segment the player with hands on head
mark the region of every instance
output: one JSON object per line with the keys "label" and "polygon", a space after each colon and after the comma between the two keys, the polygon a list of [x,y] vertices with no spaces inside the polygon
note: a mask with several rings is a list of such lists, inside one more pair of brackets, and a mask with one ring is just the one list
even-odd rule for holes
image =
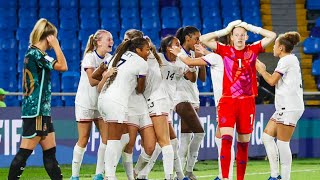
{"label": "player with hands on head", "polygon": [[[264,63],[257,61],[256,66],[258,71],[269,85],[275,86],[275,113],[273,114],[264,130],[262,138],[267,154],[270,166],[271,174],[269,180],[275,180],[279,179],[279,158],[280,156],[281,172],[282,179],[289,180],[290,178],[292,159],[292,155],[289,143],[293,134],[298,121],[302,115],[304,111],[303,90],[300,63],[297,57],[292,53],[293,47],[300,42],[300,34],[297,32],[288,32],[279,35],[275,42],[273,49],[274,56],[280,58],[275,71],[271,74],[266,71],[266,67]],[[276,137],[277,142],[274,141]]]}
{"label": "player with hands on head", "polygon": [[[55,134],[51,114],[51,82],[50,78],[51,74],[51,70],[55,70],[63,72],[68,70],[67,62],[59,44],[57,37],[57,30],[55,26],[46,19],[42,18],[36,22],[30,35],[29,41],[30,45],[24,57],[23,78],[22,121],[23,119],[22,132],[22,138],[19,151],[17,153],[11,163],[8,176],[8,180],[15,180],[20,178],[26,165],[26,162],[29,157],[38,144],[40,144],[43,151],[43,162],[46,170],[51,179],[62,180],[63,176],[58,162],[56,158],[56,147]],[[47,55],[46,51],[53,48],[57,58],[56,60]]]}
{"label": "player with hands on head", "polygon": [[[223,179],[228,179],[231,159],[231,148],[233,140],[234,128],[236,124],[237,136],[237,151],[236,155],[237,171],[237,179],[242,180],[244,179],[248,158],[248,146],[253,127],[255,116],[255,97],[257,94],[256,69],[255,64],[259,53],[263,52],[264,48],[274,41],[276,35],[274,32],[236,20],[229,23],[227,27],[223,29],[200,36],[200,41],[205,45],[210,48],[222,57],[224,65],[223,88],[222,87],[223,93],[218,105],[218,114],[219,126],[222,137],[222,143],[220,159]],[[260,34],[265,37],[263,39],[247,46],[246,42],[248,38],[247,30]],[[230,34],[231,45],[227,45],[217,42],[216,39],[222,36],[228,35]]]}

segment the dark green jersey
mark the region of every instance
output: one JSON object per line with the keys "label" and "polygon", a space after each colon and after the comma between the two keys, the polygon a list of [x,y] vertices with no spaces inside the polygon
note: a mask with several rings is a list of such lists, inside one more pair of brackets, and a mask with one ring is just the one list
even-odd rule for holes
{"label": "dark green jersey", "polygon": [[54,59],[50,57],[35,46],[31,46],[27,51],[24,59],[23,80],[23,89],[22,112],[22,118],[30,118],[35,117],[40,115],[43,116],[50,116],[51,112],[51,79],[50,72],[53,68],[54,63],[55,63]]}

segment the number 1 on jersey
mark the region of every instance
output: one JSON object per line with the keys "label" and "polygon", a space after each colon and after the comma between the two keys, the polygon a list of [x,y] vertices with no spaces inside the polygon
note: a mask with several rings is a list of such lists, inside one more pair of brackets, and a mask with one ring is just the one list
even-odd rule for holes
{"label": "number 1 on jersey", "polygon": [[241,59],[238,59],[239,68],[242,68]]}

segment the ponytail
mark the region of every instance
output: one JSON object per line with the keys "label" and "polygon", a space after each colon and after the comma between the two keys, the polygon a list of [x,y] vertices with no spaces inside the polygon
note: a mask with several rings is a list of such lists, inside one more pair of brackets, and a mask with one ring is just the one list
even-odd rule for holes
{"label": "ponytail", "polygon": [[84,55],[90,52],[94,52],[93,51],[95,47],[94,42],[94,34],[91,34],[88,39],[88,40],[84,53]]}

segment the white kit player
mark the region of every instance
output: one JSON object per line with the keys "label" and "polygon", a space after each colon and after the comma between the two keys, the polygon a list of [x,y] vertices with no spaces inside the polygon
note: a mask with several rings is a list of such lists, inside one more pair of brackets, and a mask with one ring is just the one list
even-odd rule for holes
{"label": "white kit player", "polygon": [[[256,66],[258,71],[270,86],[275,86],[275,112],[270,119],[264,131],[262,138],[268,157],[271,173],[269,180],[276,180],[281,178],[285,180],[290,180],[291,167],[292,161],[292,155],[289,143],[298,121],[302,115],[304,111],[303,93],[301,72],[300,63],[297,57],[292,53],[293,47],[300,42],[300,34],[296,32],[287,32],[287,33],[279,35],[275,42],[273,49],[274,56],[280,58],[276,68],[272,75],[266,71],[266,67],[262,62],[257,61]],[[281,171],[281,176],[279,176],[279,163],[278,157],[280,157]],[[274,141],[276,137],[277,142]]]}
{"label": "white kit player", "polygon": [[106,125],[102,119],[100,114],[97,108],[98,95],[97,86],[99,81],[92,78],[91,76],[94,70],[99,67],[100,63],[104,61],[112,55],[108,53],[112,51],[112,47],[114,43],[111,33],[105,30],[97,30],[96,33],[89,36],[88,42],[84,53],[84,57],[81,63],[81,75],[75,100],[75,111],[76,119],[78,127],[78,140],[74,148],[73,154],[72,167],[72,175],[71,179],[78,179],[79,177],[81,163],[83,158],[90,135],[92,124],[93,121],[98,128],[101,135],[101,140],[98,151],[97,159],[97,163],[96,174],[94,179],[103,179],[104,165],[104,154],[107,141],[107,129]]}
{"label": "white kit player", "polygon": [[103,78],[98,87],[101,91],[98,101],[98,108],[108,125],[108,139],[105,154],[105,176],[108,180],[112,180],[116,179],[116,168],[120,158],[123,149],[129,141],[129,136],[127,132],[128,110],[128,104],[129,98],[133,92],[142,93],[144,90],[144,86],[145,76],[147,75],[148,65],[146,61],[149,54],[150,49],[148,41],[143,38],[135,38],[121,43],[116,51],[117,53],[110,62],[108,68],[117,68],[117,72],[109,78]]}

